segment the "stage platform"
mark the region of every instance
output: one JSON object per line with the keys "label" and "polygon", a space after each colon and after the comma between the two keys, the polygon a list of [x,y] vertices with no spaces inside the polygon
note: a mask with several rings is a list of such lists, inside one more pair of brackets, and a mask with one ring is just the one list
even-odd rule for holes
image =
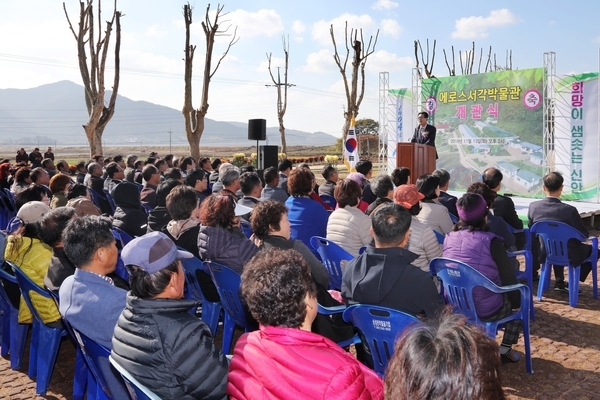
{"label": "stage platform", "polygon": [[[591,226],[595,226],[595,216],[600,214],[600,203],[595,203],[580,201],[562,201],[576,208],[582,218],[591,217],[590,224]],[[524,226],[527,226],[528,219],[527,218],[529,204],[540,199],[511,196],[511,198],[514,202],[517,213],[522,221],[524,221]],[[449,193],[457,197],[461,197],[465,192],[459,192],[449,191]]]}

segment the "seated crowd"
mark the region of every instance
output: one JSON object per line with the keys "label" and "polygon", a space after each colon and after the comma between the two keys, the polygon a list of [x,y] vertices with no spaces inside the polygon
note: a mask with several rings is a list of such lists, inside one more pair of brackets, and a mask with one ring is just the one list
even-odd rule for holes
{"label": "seated crowd", "polygon": [[[4,258],[20,267],[35,283],[59,294],[59,307],[50,299],[32,295],[33,303],[46,324],[60,326],[62,316],[73,328],[110,350],[115,361],[161,398],[196,399],[312,398],[387,399],[503,398],[499,363],[519,361],[519,354],[513,349],[521,330],[520,321],[507,322],[500,346],[484,332],[444,307],[439,281],[429,273],[429,261],[442,256],[466,262],[501,287],[516,283],[515,262],[505,251],[523,248],[524,241],[510,231],[523,228],[510,198],[498,194],[503,175],[495,168],[484,170],[481,182],[472,184],[460,199],[448,194],[450,175],[444,169],[419,177],[410,185],[410,169],[403,167],[371,179],[373,163],[359,160],[355,172],[340,180],[334,166],[323,167],[324,184],[318,185],[309,165],[294,166],[286,158],[260,176],[252,166],[237,167],[217,159],[164,156],[152,153],[145,163],[134,155],[106,158],[99,156],[77,165],[77,176],[72,180],[62,161],[55,165],[36,155],[30,169],[22,154],[16,168],[0,163],[2,186],[15,194],[16,217],[9,225]],[[244,334],[237,341],[230,361],[216,345],[208,325],[189,311],[197,309],[198,303],[183,296],[186,278],[181,260],[194,257],[224,265],[241,275],[240,293],[249,318],[256,321],[258,330]],[[338,315],[328,316],[318,313],[318,306],[366,304],[392,308],[417,317],[422,321],[400,335],[384,381],[366,366],[373,365],[368,345],[356,345],[358,359],[335,343],[351,338],[356,331]],[[544,177],[545,199],[530,205],[529,224],[548,219],[566,222],[588,236],[576,210],[560,201],[563,177],[554,171]],[[479,288],[475,293],[476,311],[482,321],[499,320],[520,306],[518,291],[502,295]],[[324,237],[350,255],[343,266],[341,291],[330,290],[330,274],[309,242],[313,236]],[[219,293],[209,274],[197,270],[195,276],[207,301],[220,301]],[[19,312],[20,323],[31,323],[32,315],[17,291],[4,284]],[[556,290],[568,290],[562,266],[555,266]],[[573,244],[569,252],[588,254],[589,246]],[[110,383],[111,390],[127,396],[118,380]],[[580,280],[584,281],[592,266],[583,264]]]}

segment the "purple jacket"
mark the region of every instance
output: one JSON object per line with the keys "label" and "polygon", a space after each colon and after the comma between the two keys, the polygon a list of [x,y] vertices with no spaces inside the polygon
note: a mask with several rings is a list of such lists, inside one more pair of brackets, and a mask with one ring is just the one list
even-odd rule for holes
{"label": "purple jacket", "polygon": [[[498,268],[491,254],[490,247],[492,239],[500,238],[491,232],[477,231],[469,232],[468,228],[457,231],[453,231],[447,234],[444,242],[443,257],[453,259],[466,263],[481,273],[497,285],[501,286],[502,284]],[[480,318],[488,317],[496,313],[503,305],[503,295],[491,292],[481,287],[474,288],[473,297],[477,313]]]}

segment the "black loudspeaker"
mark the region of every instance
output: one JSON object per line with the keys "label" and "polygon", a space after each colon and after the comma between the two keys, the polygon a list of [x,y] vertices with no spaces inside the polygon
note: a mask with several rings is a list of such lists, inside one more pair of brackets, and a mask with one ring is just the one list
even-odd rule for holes
{"label": "black loudspeaker", "polygon": [[248,140],[252,140],[256,141],[261,140],[266,140],[266,119],[252,119],[248,121]]}
{"label": "black loudspeaker", "polygon": [[273,167],[277,168],[278,164],[278,146],[274,145],[260,145],[259,148],[258,169],[263,170],[269,167]]}

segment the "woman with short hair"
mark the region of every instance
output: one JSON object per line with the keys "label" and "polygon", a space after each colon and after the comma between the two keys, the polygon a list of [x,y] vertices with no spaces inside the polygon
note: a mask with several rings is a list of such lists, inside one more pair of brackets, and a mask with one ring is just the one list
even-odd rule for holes
{"label": "woman with short hair", "polygon": [[439,178],[436,177],[430,174],[424,174],[419,177],[416,182],[416,186],[420,193],[422,193],[424,197],[421,201],[421,210],[417,217],[422,222],[430,226],[433,230],[445,235],[452,230],[454,225],[451,220],[449,214],[448,209],[437,201],[439,194]]}
{"label": "woman with short hair", "polygon": [[259,249],[249,240],[240,229],[240,216],[253,211],[248,207],[238,204],[234,195],[228,194],[213,194],[205,199],[201,204],[199,217],[201,224],[197,240],[200,258],[205,261],[212,261],[226,266],[241,274],[245,263],[253,257]]}
{"label": "woman with short hair", "polygon": [[183,299],[185,276],[180,259],[194,257],[191,253],[178,250],[174,243],[162,232],[152,232],[134,239],[123,248],[121,256],[130,274],[131,289],[126,298],[126,306],[118,320],[112,341],[111,357],[137,380],[160,397],[166,399],[225,399],[228,367],[227,359],[215,345],[209,327],[200,319],[187,312],[198,305],[195,301]]}
{"label": "woman with short hair", "polygon": [[294,398],[311,399],[342,398],[347,399],[382,399],[382,380],[353,356],[325,337],[311,332],[311,325],[317,314],[316,289],[308,266],[301,256],[294,250],[269,249],[252,259],[247,265],[242,276],[241,291],[253,316],[260,324],[260,330],[244,334],[236,344],[229,371],[227,392],[231,399],[290,399]]}
{"label": "woman with short hair", "polygon": [[357,208],[361,199],[362,191],[358,184],[354,180],[345,179],[338,182],[334,190],[334,196],[337,202],[338,207],[330,216],[327,225],[327,238],[340,246],[354,257],[358,256],[360,248],[372,242],[370,231],[371,225],[371,219]]}
{"label": "woman with short hair", "polygon": [[310,238],[314,236],[326,237],[327,231],[327,221],[329,217],[329,213],[317,202],[310,197],[313,190],[313,184],[311,172],[303,168],[295,168],[289,175],[287,184],[290,197],[286,200],[285,205],[289,208],[288,216],[291,226],[291,238],[300,240],[310,249]]}
{"label": "woman with short hair", "polygon": [[49,183],[50,189],[52,193],[52,199],[50,203],[50,208],[54,208],[66,206],[68,200],[66,194],[72,182],[70,177],[62,173],[58,173],[51,178]]}

